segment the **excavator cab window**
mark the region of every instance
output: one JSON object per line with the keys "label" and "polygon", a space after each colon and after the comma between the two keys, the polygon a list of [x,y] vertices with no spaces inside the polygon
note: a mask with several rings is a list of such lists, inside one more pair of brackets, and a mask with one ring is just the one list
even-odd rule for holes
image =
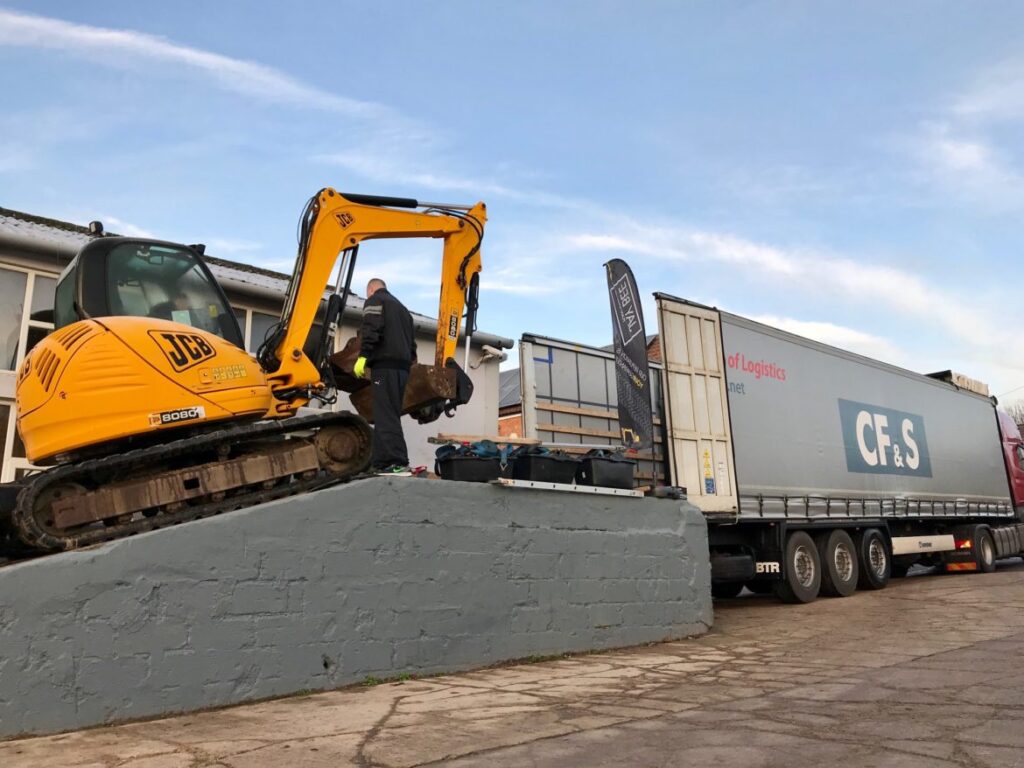
{"label": "excavator cab window", "polygon": [[169,320],[215,334],[240,347],[242,338],[236,316],[202,258],[191,248],[170,243],[122,238],[101,238],[86,244],[61,276],[56,290],[55,323],[58,328],[86,317],[124,316],[145,317]]}

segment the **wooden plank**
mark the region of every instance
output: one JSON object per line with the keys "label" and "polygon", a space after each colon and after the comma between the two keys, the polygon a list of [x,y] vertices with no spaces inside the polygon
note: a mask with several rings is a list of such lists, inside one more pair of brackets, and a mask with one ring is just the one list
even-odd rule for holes
{"label": "wooden plank", "polygon": [[538,402],[535,408],[539,411],[543,411],[561,413],[597,418],[617,420],[618,416],[617,413],[610,410],[585,408],[554,403],[542,403]]}
{"label": "wooden plank", "polygon": [[[535,410],[559,413],[614,420],[618,420],[618,412],[610,410],[591,408],[585,408],[554,403],[544,403],[538,402]],[[655,417],[652,422],[657,426],[661,426],[661,420]]]}
{"label": "wooden plank", "polygon": [[461,435],[445,433],[440,433],[435,437],[428,437],[428,443],[433,444],[468,443],[478,442],[488,440],[497,444],[516,445],[541,445],[541,440],[533,438],[517,438],[498,436],[474,435]]}
{"label": "wooden plank", "polygon": [[[588,447],[582,447],[570,446],[563,444],[554,444],[546,443],[544,447],[549,447],[553,450],[559,450],[571,454],[577,454],[582,455],[587,453],[592,449]],[[632,460],[641,461],[654,461],[656,460],[653,454],[646,452],[631,454],[621,451],[622,455]],[[609,451],[615,452],[615,446],[606,446]]]}
{"label": "wooden plank", "polygon": [[[613,439],[621,439],[621,435],[617,432],[580,427],[561,425],[550,423],[537,423],[537,431],[546,431],[554,433],[570,434],[595,437],[603,437]],[[655,443],[661,443],[660,436],[655,436]]]}
{"label": "wooden plank", "polygon": [[617,432],[596,429],[553,424],[554,423],[537,423],[537,431],[546,431],[555,433],[570,434],[595,437],[601,437],[613,439],[621,439],[621,435]]}

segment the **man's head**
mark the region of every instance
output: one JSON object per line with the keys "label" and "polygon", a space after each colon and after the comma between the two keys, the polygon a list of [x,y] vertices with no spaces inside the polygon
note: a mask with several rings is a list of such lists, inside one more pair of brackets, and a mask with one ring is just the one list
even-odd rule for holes
{"label": "man's head", "polygon": [[366,298],[371,297],[376,292],[381,289],[386,289],[387,287],[384,281],[378,278],[373,278],[367,283],[366,294]]}

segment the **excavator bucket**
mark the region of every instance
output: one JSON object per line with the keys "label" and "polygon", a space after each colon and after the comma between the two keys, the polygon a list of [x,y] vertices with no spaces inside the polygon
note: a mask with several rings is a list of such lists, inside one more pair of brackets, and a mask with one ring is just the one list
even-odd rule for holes
{"label": "excavator bucket", "polygon": [[[451,415],[456,407],[469,401],[473,390],[472,379],[450,358],[447,365],[442,367],[415,363],[411,366],[410,373],[404,396],[402,413],[412,415],[420,424],[434,421],[443,414]],[[356,378],[352,373],[354,364],[358,356],[360,343],[358,335],[348,341],[343,349],[328,358],[334,372],[338,389],[349,393],[351,402],[360,416],[373,424],[374,418],[371,386],[368,380]]]}

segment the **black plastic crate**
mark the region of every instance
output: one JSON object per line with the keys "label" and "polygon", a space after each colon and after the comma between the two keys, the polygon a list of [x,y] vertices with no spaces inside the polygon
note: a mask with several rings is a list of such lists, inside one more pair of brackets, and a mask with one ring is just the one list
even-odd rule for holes
{"label": "black plastic crate", "polygon": [[634,485],[634,473],[636,465],[635,461],[615,456],[584,456],[580,461],[576,475],[576,482],[581,485],[628,489],[632,489]]}
{"label": "black plastic crate", "polygon": [[489,482],[501,477],[512,477],[513,463],[508,461],[503,469],[499,457],[481,457],[470,455],[452,455],[435,461],[435,471],[442,479],[449,480],[471,482]]}
{"label": "black plastic crate", "polygon": [[448,480],[470,482],[489,482],[499,477],[500,469],[500,460],[496,457],[480,457],[469,455],[452,455],[436,461],[436,471],[443,479]]}
{"label": "black plastic crate", "polygon": [[575,457],[557,454],[526,454],[516,457],[514,465],[514,478],[530,481],[570,484],[574,482],[578,461]]}

